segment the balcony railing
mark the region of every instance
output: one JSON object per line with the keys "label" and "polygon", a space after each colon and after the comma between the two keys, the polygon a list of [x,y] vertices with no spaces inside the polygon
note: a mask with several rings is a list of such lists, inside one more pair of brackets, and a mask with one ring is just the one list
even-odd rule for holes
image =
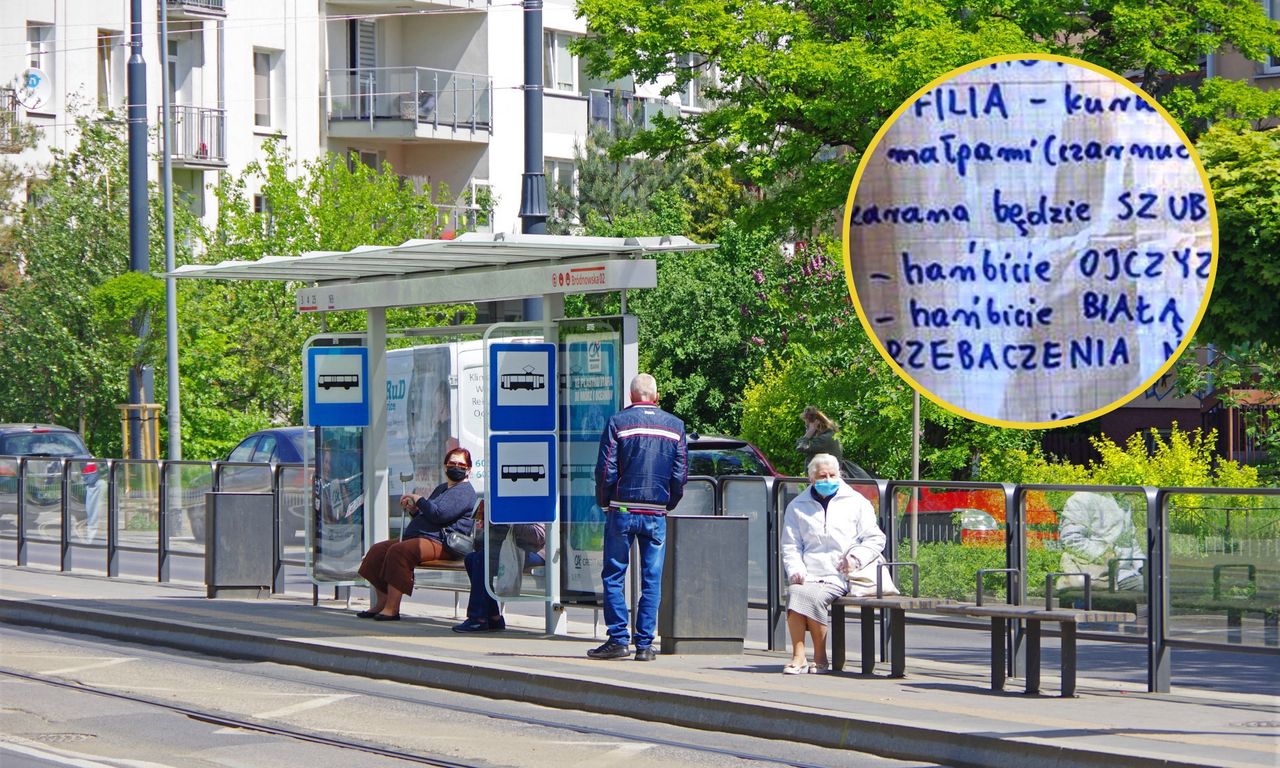
{"label": "balcony railing", "polygon": [[647,130],[653,128],[655,115],[662,114],[674,119],[680,116],[680,107],[663,99],[638,96],[629,91],[592,89],[589,93],[589,114],[592,127],[599,128],[615,133],[631,128]]}
{"label": "balcony railing", "polygon": [[225,110],[191,105],[172,105],[173,120],[170,149],[170,156],[174,161],[196,165],[226,166],[225,125]]}
{"label": "balcony railing", "polygon": [[19,121],[18,107],[15,90],[11,88],[1,88],[0,93],[0,152],[7,153],[20,152],[24,147],[22,127]]}
{"label": "balcony railing", "polygon": [[225,0],[161,0],[166,3],[169,13],[177,17],[189,16],[204,17],[226,17]]}
{"label": "balcony railing", "polygon": [[327,100],[329,120],[368,120],[371,126],[378,120],[401,120],[420,125],[490,131],[492,127],[492,78],[486,75],[418,67],[386,67],[388,68],[332,69],[327,71]]}

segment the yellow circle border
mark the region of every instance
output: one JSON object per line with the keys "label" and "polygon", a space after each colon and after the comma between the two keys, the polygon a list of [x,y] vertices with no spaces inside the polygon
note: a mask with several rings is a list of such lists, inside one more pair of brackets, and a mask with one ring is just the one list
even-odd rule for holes
{"label": "yellow circle border", "polygon": [[[1190,344],[1211,300],[1218,265],[1219,247],[1217,211],[1212,189],[1206,172],[1194,145],[1169,112],[1151,96],[1133,83],[1110,70],[1083,60],[1048,53],[1026,53],[989,57],[956,68],[936,78],[916,91],[893,112],[873,137],[861,157],[847,196],[842,221],[842,243],[845,280],[860,323],[878,352],[894,372],[914,390],[948,412],[975,421],[993,426],[1018,429],[1045,429],[1069,426],[1097,418],[1123,406],[1151,387],[1175,365]],[[894,361],[872,328],[858,297],[852,271],[850,243],[851,235],[850,221],[856,194],[869,160],[875,155],[880,143],[904,112],[922,96],[959,75],[993,64],[1027,60],[1051,61],[1086,68],[1121,84],[1144,100],[1161,115],[1187,148],[1206,193],[1211,241],[1210,271],[1198,310],[1183,339],[1163,366],[1140,385],[1107,405],[1084,414],[1057,421],[1017,422],[998,419],[971,412],[958,407],[929,391]]]}

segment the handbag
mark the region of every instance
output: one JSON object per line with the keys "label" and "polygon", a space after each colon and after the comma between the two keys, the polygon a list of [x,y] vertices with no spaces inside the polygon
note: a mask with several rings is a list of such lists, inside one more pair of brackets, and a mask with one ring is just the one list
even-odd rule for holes
{"label": "handbag", "polygon": [[464,556],[469,554],[475,551],[475,543],[474,536],[465,534],[453,529],[446,529],[444,542],[446,547],[457,555]]}

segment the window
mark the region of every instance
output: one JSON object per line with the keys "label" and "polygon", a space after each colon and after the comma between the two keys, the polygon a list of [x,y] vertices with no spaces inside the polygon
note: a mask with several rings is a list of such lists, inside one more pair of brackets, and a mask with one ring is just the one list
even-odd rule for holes
{"label": "window", "polygon": [[125,51],[122,32],[99,29],[97,40],[97,103],[99,108],[105,110],[123,106],[125,86]]}
{"label": "window", "polygon": [[254,126],[261,127],[283,126],[284,118],[282,113],[284,98],[280,69],[281,53],[255,49],[253,55],[254,81]]}
{"label": "window", "polygon": [[[1280,55],[1270,55],[1263,62],[1262,69],[1265,74],[1280,74]],[[1280,21],[1280,0],[1263,0],[1264,7],[1270,20],[1274,21]]]}
{"label": "window", "polygon": [[549,192],[553,186],[566,193],[572,194],[574,185],[574,166],[572,160],[547,159],[545,163],[544,171],[546,184]]}
{"label": "window", "polygon": [[684,66],[694,71],[695,77],[691,80],[681,89],[680,98],[681,106],[688,108],[702,108],[706,106],[703,89],[707,74],[704,66],[705,60],[700,54],[684,54],[683,61]]}
{"label": "window", "polygon": [[51,74],[53,66],[54,25],[28,22],[27,27],[27,36],[29,56],[27,67],[40,69],[47,74]]}
{"label": "window", "polygon": [[174,189],[177,199],[184,203],[192,214],[199,218],[203,218],[206,213],[204,183],[204,175],[202,171],[186,169],[173,169],[172,174]]}
{"label": "window", "polygon": [[[28,22],[27,27],[28,56],[27,67],[41,70],[44,74],[46,81],[50,83],[54,82],[54,28],[51,24],[35,23]],[[33,111],[46,112],[51,111],[52,103],[38,104],[28,101],[29,107],[36,107]]]}
{"label": "window", "polygon": [[262,194],[255,194],[253,197],[253,207],[254,213],[259,214],[262,219],[262,227],[264,236],[271,237],[274,233],[274,222],[272,208],[269,201]]}
{"label": "window", "polygon": [[570,53],[568,46],[573,37],[567,33],[556,31],[545,31],[544,36],[544,84],[547,89],[576,92],[577,86],[577,57]]}

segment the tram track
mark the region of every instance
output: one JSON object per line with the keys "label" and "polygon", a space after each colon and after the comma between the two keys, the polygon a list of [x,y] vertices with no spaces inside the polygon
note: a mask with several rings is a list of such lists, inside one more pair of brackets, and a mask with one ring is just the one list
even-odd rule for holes
{"label": "tram track", "polygon": [[[0,676],[103,697],[159,709],[217,727],[240,729],[338,749],[351,750],[412,763],[447,768],[489,768],[491,761],[467,762],[394,749],[352,738],[331,736],[250,717],[237,716],[223,711],[167,701],[140,694],[105,689],[84,682],[0,667]],[[532,726],[607,740],[683,750],[756,763],[789,766],[793,768],[825,768],[829,764],[804,762],[779,756],[764,755],[747,750],[698,744],[683,740],[644,735],[591,725],[584,722],[573,723],[509,713],[452,701],[446,706],[453,712],[526,726]],[[335,693],[363,696],[375,696],[384,701],[413,706],[434,708],[446,705],[413,696],[385,690],[373,692],[366,687],[311,680],[302,681],[295,677],[260,670],[254,672],[254,678],[285,684],[304,684],[317,690],[317,696]],[[206,669],[208,665],[179,657],[163,655],[164,662],[197,669]],[[94,646],[62,636],[59,641],[84,647]],[[214,662],[220,661],[219,657],[207,656]],[[148,657],[157,653],[147,648]]]}

